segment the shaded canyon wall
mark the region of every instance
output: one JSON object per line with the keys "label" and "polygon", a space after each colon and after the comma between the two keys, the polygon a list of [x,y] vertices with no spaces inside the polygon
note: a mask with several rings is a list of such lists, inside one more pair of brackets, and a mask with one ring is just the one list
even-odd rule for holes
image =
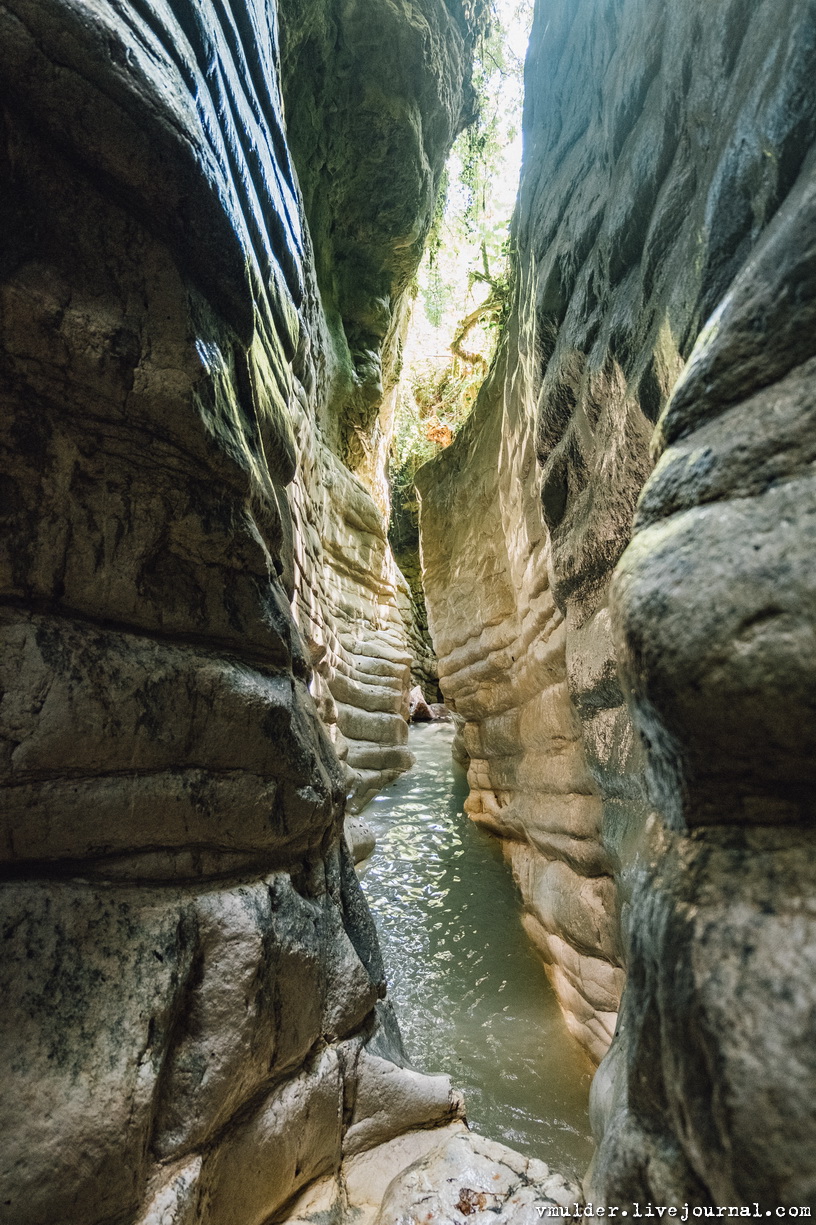
{"label": "shaded canyon wall", "polygon": [[407,696],[411,669],[429,662],[407,583],[396,565],[385,531],[391,503],[387,469],[408,304],[406,295],[421,257],[447,152],[471,110],[467,43],[469,27],[455,5],[394,3],[350,4],[285,0],[281,7],[282,83],[287,109],[287,138],[297,170],[314,251],[321,315],[309,324],[310,351],[320,389],[315,405],[297,417],[299,468],[294,482],[297,615],[317,660],[315,688],[322,717],[348,767],[354,811],[411,763],[407,747]]}
{"label": "shaded canyon wall", "polygon": [[[344,802],[403,766],[401,705],[409,656],[377,494],[381,470],[364,470],[340,444],[341,395],[363,395],[359,361],[336,371],[351,326],[332,319],[319,278],[339,252],[314,249],[284,131],[275,7],[271,5],[13,0],[0,6],[2,84],[0,304],[3,482],[2,633],[2,1121],[0,1217],[11,1225],[82,1222],[261,1222],[283,1215],[298,1190],[342,1161],[416,1127],[437,1127],[462,1111],[447,1081],[404,1069],[375,936],[341,833]],[[356,310],[378,317],[367,344],[371,366],[381,359],[408,269],[419,257],[439,169],[468,107],[468,26],[457,9],[429,0],[410,9],[383,3],[383,35],[398,32],[406,75],[378,81],[381,124],[402,148],[404,125],[382,122],[382,113],[411,115],[414,161],[400,182],[413,196],[381,224],[376,290],[361,280]],[[347,183],[346,209],[375,210],[382,181]],[[368,56],[372,34],[356,44],[347,30],[348,56]]]}
{"label": "shaded canyon wall", "polygon": [[617,935],[597,922],[597,895],[616,877],[628,976],[619,1034],[593,1088],[600,1149],[588,1187],[594,1203],[809,1206],[815,1203],[812,820],[814,617],[812,574],[813,141],[816,134],[816,6],[809,0],[660,6],[641,0],[571,4],[538,3],[526,75],[525,156],[515,229],[517,298],[504,348],[472,417],[449,450],[419,475],[429,612],[445,695],[464,717],[473,814],[508,839],[529,919],[572,1025],[595,1054],[603,1011],[590,966],[620,966]]}

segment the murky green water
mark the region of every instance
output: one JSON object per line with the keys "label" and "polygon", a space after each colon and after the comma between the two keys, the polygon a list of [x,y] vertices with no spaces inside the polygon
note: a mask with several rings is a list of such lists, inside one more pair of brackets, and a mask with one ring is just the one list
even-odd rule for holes
{"label": "murky green water", "polygon": [[371,803],[364,815],[377,832],[378,847],[362,882],[379,930],[391,994],[410,1059],[423,1071],[449,1073],[465,1094],[469,1123],[479,1132],[544,1160],[561,1173],[583,1174],[592,1154],[587,1104],[591,1072],[587,1061],[566,1029],[546,977],[520,925],[520,899],[497,842],[465,817],[461,808],[468,792],[463,771],[451,761],[451,725],[437,724],[412,728],[410,746],[417,758],[416,766]]}

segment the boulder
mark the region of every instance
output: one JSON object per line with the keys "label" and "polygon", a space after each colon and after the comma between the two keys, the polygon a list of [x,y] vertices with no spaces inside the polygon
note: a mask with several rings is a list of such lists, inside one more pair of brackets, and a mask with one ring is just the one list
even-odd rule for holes
{"label": "boulder", "polygon": [[390,1225],[395,1221],[411,1225],[425,1225],[430,1219],[445,1225],[461,1225],[463,1217],[483,1225],[531,1225],[540,1220],[548,1207],[567,1206],[577,1210],[583,1201],[580,1190],[549,1170],[545,1162],[523,1157],[501,1144],[472,1133],[456,1135],[411,1165],[391,1182],[384,1197],[375,1225]]}

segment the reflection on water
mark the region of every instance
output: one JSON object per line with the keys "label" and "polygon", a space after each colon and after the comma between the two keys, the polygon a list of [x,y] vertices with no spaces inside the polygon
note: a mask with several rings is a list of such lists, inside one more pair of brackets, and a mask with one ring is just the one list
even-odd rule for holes
{"label": "reflection on water", "polygon": [[468,1119],[474,1130],[546,1161],[559,1172],[582,1175],[592,1154],[587,1107],[590,1067],[566,1029],[546,977],[521,928],[519,897],[496,840],[476,827],[461,811],[467,790],[464,773],[451,759],[452,727],[439,724],[412,728],[410,746],[417,758],[416,766],[372,802],[364,815],[377,833],[378,845],[363,883],[379,931],[390,989],[410,1059],[423,1071],[449,1073],[465,1094]]}

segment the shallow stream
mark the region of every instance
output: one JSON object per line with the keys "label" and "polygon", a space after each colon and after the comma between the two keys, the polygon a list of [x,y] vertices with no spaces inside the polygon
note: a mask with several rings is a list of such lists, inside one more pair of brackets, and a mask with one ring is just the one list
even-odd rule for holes
{"label": "shallow stream", "polygon": [[469,1123],[476,1131],[548,1162],[557,1172],[583,1175],[592,1153],[587,1107],[591,1068],[569,1034],[543,970],[520,924],[520,899],[497,840],[481,830],[462,813],[467,791],[464,771],[451,760],[452,727],[443,723],[412,727],[410,744],[417,765],[369,805],[364,816],[374,828],[379,842],[362,882],[379,931],[389,984],[409,1057],[424,1072],[447,1072],[464,1092]]}

